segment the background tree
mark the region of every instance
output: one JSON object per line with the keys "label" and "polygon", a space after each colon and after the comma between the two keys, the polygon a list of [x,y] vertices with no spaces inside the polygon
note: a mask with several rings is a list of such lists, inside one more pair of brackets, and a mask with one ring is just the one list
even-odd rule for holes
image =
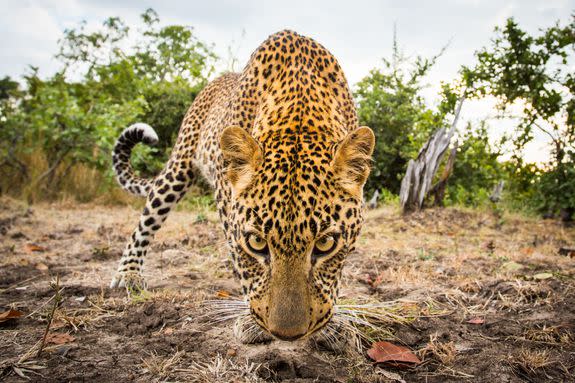
{"label": "background tree", "polygon": [[16,178],[9,178],[19,183],[25,182],[29,179],[28,168],[16,155],[16,150],[17,144],[21,141],[23,136],[21,131],[13,128],[10,124],[9,120],[18,108],[19,100],[22,98],[23,92],[20,88],[20,84],[9,77],[6,76],[0,80],[0,177],[6,179],[11,176]]}
{"label": "background tree", "polygon": [[[136,121],[145,121],[155,128],[161,140],[157,148],[138,147],[134,156],[135,167],[147,174],[156,172],[165,162],[186,110],[200,90],[206,85],[208,76],[213,72],[213,63],[216,58],[210,47],[196,38],[191,27],[174,25],[160,27],[158,15],[151,9],[142,14],[143,30],[133,33],[121,19],[113,17],[105,20],[101,28],[94,32],[87,32],[83,22],[78,28],[65,30],[57,57],[62,63],[62,69],[50,78],[42,79],[34,68],[25,78],[23,92],[8,79],[1,82],[1,128],[2,142],[12,143],[1,147],[0,171],[7,175],[1,182],[3,192],[9,191],[16,195],[25,187],[58,194],[58,186],[77,164],[88,166],[111,178],[110,155],[112,147],[121,130]],[[13,179],[22,179],[14,184]]]}
{"label": "background tree", "polygon": [[558,24],[543,30],[536,36],[528,35],[511,17],[502,28],[496,28],[495,37],[489,46],[482,49],[476,53],[477,64],[473,67],[463,67],[462,74],[463,82],[469,92],[468,96],[478,98],[490,96],[496,97],[500,111],[503,116],[514,106],[522,109],[512,140],[515,149],[513,159],[516,167],[524,166],[521,154],[526,144],[533,140],[535,130],[547,136],[551,142],[553,158],[549,161],[532,186],[538,189],[536,202],[540,211],[553,213],[560,212],[566,218],[571,217],[575,211],[575,183],[573,179],[575,162],[575,75],[572,68],[575,45],[575,15],[570,22],[565,27]]}
{"label": "background tree", "polygon": [[[103,24],[102,30],[92,33],[86,33],[83,23],[79,28],[65,31],[58,57],[64,61],[67,71],[75,71],[87,67],[86,77],[91,84],[106,93],[111,94],[122,101],[126,101],[138,96],[143,98],[147,105],[140,119],[153,126],[160,138],[157,148],[138,148],[154,157],[154,162],[142,161],[140,153],[136,153],[134,164],[139,170],[149,173],[156,172],[166,160],[167,152],[171,147],[185,113],[200,90],[207,84],[208,78],[214,69],[213,64],[217,57],[208,45],[200,41],[194,36],[192,27],[179,25],[159,26],[159,17],[154,10],[148,9],[141,16],[144,26],[135,45],[126,50],[125,41],[129,36],[129,29],[120,18],[109,18]],[[153,169],[147,169],[151,164]]]}

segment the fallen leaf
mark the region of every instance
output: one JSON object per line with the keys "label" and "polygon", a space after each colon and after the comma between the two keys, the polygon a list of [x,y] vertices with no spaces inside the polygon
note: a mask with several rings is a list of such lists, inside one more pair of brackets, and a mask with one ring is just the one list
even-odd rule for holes
{"label": "fallen leaf", "polygon": [[381,341],[373,344],[371,348],[367,352],[368,356],[377,363],[382,363],[396,367],[410,367],[421,363],[420,359],[410,350],[406,347],[395,345],[389,342]]}
{"label": "fallen leaf", "polygon": [[470,319],[467,322],[467,323],[472,324],[484,324],[485,322],[485,320],[481,318],[477,317]]}
{"label": "fallen leaf", "polygon": [[234,349],[228,349],[226,353],[227,356],[229,357],[233,357],[237,355],[237,351]]}
{"label": "fallen leaf", "polygon": [[13,319],[21,317],[23,314],[23,312],[16,310],[11,308],[11,309],[5,312],[1,313],[0,314],[0,323]]}
{"label": "fallen leaf", "polygon": [[75,339],[76,338],[66,333],[48,333],[47,337],[46,338],[46,343],[51,343],[57,345],[65,344],[66,343],[70,343],[74,341]]}
{"label": "fallen leaf", "polygon": [[37,270],[44,271],[48,270],[49,268],[46,264],[42,263],[37,263],[35,267]]}
{"label": "fallen leaf", "polygon": [[43,252],[47,250],[47,248],[42,246],[37,245],[32,243],[29,243],[25,245],[27,251],[30,252]]}
{"label": "fallen leaf", "polygon": [[526,255],[530,255],[533,254],[534,250],[534,248],[532,247],[526,247],[522,249],[521,248],[521,252]]}
{"label": "fallen leaf", "polygon": [[544,272],[542,273],[540,273],[533,275],[533,278],[539,280],[543,280],[548,279],[553,277],[553,275],[552,273]]}
{"label": "fallen leaf", "polygon": [[216,292],[216,296],[222,298],[226,298],[230,297],[230,293],[228,291],[224,290],[220,290]]}
{"label": "fallen leaf", "polygon": [[511,261],[504,263],[500,268],[506,271],[517,271],[523,268],[523,266],[522,265],[518,263],[513,261]]}
{"label": "fallen leaf", "polygon": [[172,335],[174,333],[174,329],[170,327],[168,327],[164,329],[164,334],[167,335]]}

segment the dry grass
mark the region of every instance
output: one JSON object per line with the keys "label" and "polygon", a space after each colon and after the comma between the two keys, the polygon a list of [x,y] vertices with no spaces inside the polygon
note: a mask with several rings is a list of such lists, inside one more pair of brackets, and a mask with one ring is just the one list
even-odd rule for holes
{"label": "dry grass", "polygon": [[548,326],[544,325],[536,328],[531,328],[526,330],[523,336],[524,339],[534,342],[547,344],[552,345],[570,344],[574,341],[572,338],[572,334],[567,331],[559,326]]}
{"label": "dry grass", "polygon": [[57,309],[54,316],[54,323],[53,328],[57,329],[66,327],[70,328],[76,332],[81,331],[88,331],[98,326],[104,320],[108,318],[116,317],[118,313],[95,306],[89,308],[73,309]]}
{"label": "dry grass", "polygon": [[169,357],[160,356],[156,352],[152,351],[148,356],[142,359],[142,372],[145,374],[149,374],[154,381],[163,381],[170,377],[176,369],[178,364],[186,353],[180,350]]}
{"label": "dry grass", "polygon": [[[110,205],[127,205],[136,203],[137,199],[129,195],[117,187],[112,187],[114,181],[107,178],[101,170],[84,163],[73,163],[69,161],[62,162],[55,170],[52,176],[44,177],[50,166],[46,155],[42,148],[36,148],[30,151],[19,150],[18,158],[26,166],[28,173],[28,178],[24,178],[16,169],[8,168],[3,169],[5,173],[0,175],[0,189],[7,195],[33,203],[52,201],[81,203],[92,202]],[[31,146],[24,143],[22,147]]]}
{"label": "dry grass", "polygon": [[[393,207],[370,212],[360,240],[361,247],[371,249],[360,256],[363,260],[370,259],[372,265],[368,278],[372,288],[401,289],[416,291],[432,289],[444,281],[454,282],[462,291],[480,290],[482,286],[496,280],[514,280],[516,291],[505,300],[514,299],[508,306],[529,302],[545,305],[549,297],[537,281],[517,281],[519,276],[525,275],[527,280],[538,272],[530,270],[530,264],[548,264],[548,271],[556,273],[561,270],[569,270],[569,257],[556,257],[558,243],[571,243],[575,238],[573,231],[554,222],[546,222],[509,213],[504,214],[505,223],[501,226],[496,218],[489,210],[485,212],[452,208],[418,213],[403,219]],[[509,262],[516,262],[521,268],[508,271],[502,266]]]}
{"label": "dry grass", "polygon": [[[31,151],[17,150],[17,157],[26,166],[28,173],[27,179],[16,168],[4,167],[0,173],[0,189],[5,195],[32,203],[56,202],[70,206],[80,203],[92,203],[97,205],[128,206],[143,208],[144,200],[131,195],[120,188],[109,172],[108,173],[86,163],[66,161],[62,162],[49,177],[42,177],[49,168],[49,163],[43,148],[35,148]],[[179,204],[177,208],[196,212],[198,219],[215,218],[212,196],[205,196],[206,188],[195,185],[189,189],[186,197]],[[29,143],[25,143],[21,146],[27,148],[34,146]]]}
{"label": "dry grass", "polygon": [[429,341],[425,347],[418,351],[419,355],[421,356],[422,360],[424,360],[430,357],[434,358],[442,364],[446,366],[453,365],[456,359],[457,351],[455,345],[452,341],[446,342],[442,342],[437,339],[437,333],[430,336]]}
{"label": "dry grass", "polygon": [[235,361],[224,357],[218,354],[215,358],[208,362],[195,362],[187,368],[178,369],[177,371],[186,374],[186,381],[197,383],[221,383],[238,382],[255,383],[266,382],[259,375],[260,369],[263,368],[260,364],[252,363],[248,361]]}
{"label": "dry grass", "polygon": [[547,367],[553,364],[554,362],[551,358],[548,350],[532,350],[523,348],[519,351],[518,355],[510,358],[510,364],[518,369],[522,372],[529,374],[536,374]]}
{"label": "dry grass", "polygon": [[[0,220],[16,217],[1,246],[0,270],[11,270],[5,277],[19,276],[0,290],[0,297],[12,297],[9,303],[30,314],[18,327],[0,333],[10,355],[8,368],[16,367],[28,376],[35,377],[34,366],[48,365],[27,352],[35,349],[49,303],[49,276],[61,272],[64,301],[54,314],[53,328],[71,330],[80,347],[69,352],[72,359],[97,361],[95,367],[102,375],[122,364],[122,379],[132,377],[144,381],[253,382],[280,380],[279,375],[310,371],[317,376],[352,376],[361,383],[376,381],[379,368],[372,365],[363,352],[375,341],[386,340],[417,350],[425,362],[412,370],[396,370],[405,381],[445,381],[447,377],[480,381],[485,372],[513,381],[513,374],[544,374],[569,381],[574,334],[568,322],[574,289],[572,259],[556,255],[556,248],[575,241],[575,231],[553,223],[508,216],[502,227],[489,212],[448,209],[427,211],[416,216],[401,217],[393,206],[370,212],[356,252],[347,259],[334,329],[327,337],[334,345],[350,334],[359,339],[359,352],[352,358],[334,348],[314,348],[308,343],[289,349],[276,341],[246,346],[233,337],[232,321],[218,322],[200,302],[224,296],[239,297],[241,289],[230,271],[221,230],[210,209],[190,212],[174,211],[152,244],[146,270],[150,291],[130,298],[106,288],[117,265],[117,259],[138,218],[140,208],[79,205],[72,202],[34,205],[30,214],[24,215],[28,206],[2,198],[13,210],[0,210]],[[78,370],[66,359],[58,359],[48,371],[62,381]],[[27,252],[26,244],[35,243],[47,248],[42,252]],[[109,346],[121,348],[120,361],[111,359]],[[543,271],[553,273],[551,279],[539,280],[532,276]],[[45,359],[58,358],[57,349],[46,349]],[[522,268],[506,270],[502,265],[515,261]],[[220,314],[231,314],[244,307],[227,307]],[[485,324],[468,323],[469,318],[484,318]],[[276,371],[284,361],[294,370]],[[34,269],[41,261],[49,270]],[[104,345],[93,346],[95,338]]]}
{"label": "dry grass", "polygon": [[384,302],[364,302],[358,303],[354,300],[342,301],[336,307],[336,313],[334,317],[332,329],[337,333],[340,327],[348,332],[346,336],[353,337],[356,341],[351,343],[356,345],[357,351],[363,353],[374,341],[394,339],[393,331],[389,328],[394,325],[400,325],[404,326],[424,317],[439,316],[446,314],[446,310],[440,308],[438,304],[431,299],[427,299],[426,301],[420,302],[405,300],[400,300]]}

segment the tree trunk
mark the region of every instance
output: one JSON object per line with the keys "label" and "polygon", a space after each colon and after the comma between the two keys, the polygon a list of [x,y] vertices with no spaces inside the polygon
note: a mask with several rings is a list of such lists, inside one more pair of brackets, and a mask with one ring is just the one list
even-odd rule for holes
{"label": "tree trunk", "polygon": [[493,203],[498,203],[501,199],[502,192],[505,184],[506,183],[502,180],[495,185],[493,190],[489,198]]}
{"label": "tree trunk", "polygon": [[449,131],[442,127],[432,135],[420,151],[417,158],[409,161],[407,170],[401,184],[400,196],[400,200],[402,207],[404,213],[419,210],[423,207],[425,199],[430,190],[433,179],[438,169],[444,154],[448,147],[453,136],[459,117],[464,97],[460,97],[453,122]]}
{"label": "tree trunk", "polygon": [[375,191],[372,197],[369,201],[366,202],[366,205],[368,209],[376,209],[378,204],[379,192],[380,191],[376,190]]}
{"label": "tree trunk", "polygon": [[429,194],[433,196],[433,202],[434,206],[439,206],[443,207],[444,205],[445,192],[447,184],[448,179],[451,174],[453,170],[456,155],[458,146],[457,141],[453,148],[452,148],[443,172],[438,182],[434,185]]}

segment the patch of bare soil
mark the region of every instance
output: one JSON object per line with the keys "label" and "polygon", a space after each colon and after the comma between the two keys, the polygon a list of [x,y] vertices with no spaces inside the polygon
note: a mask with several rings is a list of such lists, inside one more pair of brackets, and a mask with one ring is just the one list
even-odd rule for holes
{"label": "patch of bare soil", "polygon": [[[348,259],[342,282],[342,302],[349,304],[360,302],[389,302],[389,316],[375,324],[382,330],[360,329],[365,335],[360,350],[331,350],[306,339],[293,344],[274,340],[254,345],[241,344],[234,336],[231,322],[218,322],[207,316],[202,301],[239,295],[239,286],[230,272],[223,238],[214,213],[199,220],[195,212],[174,212],[158,235],[148,258],[147,275],[150,291],[128,300],[124,291],[112,291],[107,288],[124,245],[140,215],[137,209],[84,206],[45,205],[28,208],[12,200],[0,200],[0,315],[11,308],[20,311],[22,316],[0,322],[0,379],[9,382],[111,382],[122,381],[147,382],[181,381],[202,382],[523,382],[575,381],[575,258],[558,254],[559,247],[575,245],[575,230],[554,222],[457,209],[437,209],[402,218],[392,207],[370,211],[356,252]],[[385,340],[410,348],[423,362],[416,366],[373,365],[365,353],[373,341]],[[37,355],[49,320],[51,324],[42,352]],[[59,276],[59,286],[52,283]]]}

